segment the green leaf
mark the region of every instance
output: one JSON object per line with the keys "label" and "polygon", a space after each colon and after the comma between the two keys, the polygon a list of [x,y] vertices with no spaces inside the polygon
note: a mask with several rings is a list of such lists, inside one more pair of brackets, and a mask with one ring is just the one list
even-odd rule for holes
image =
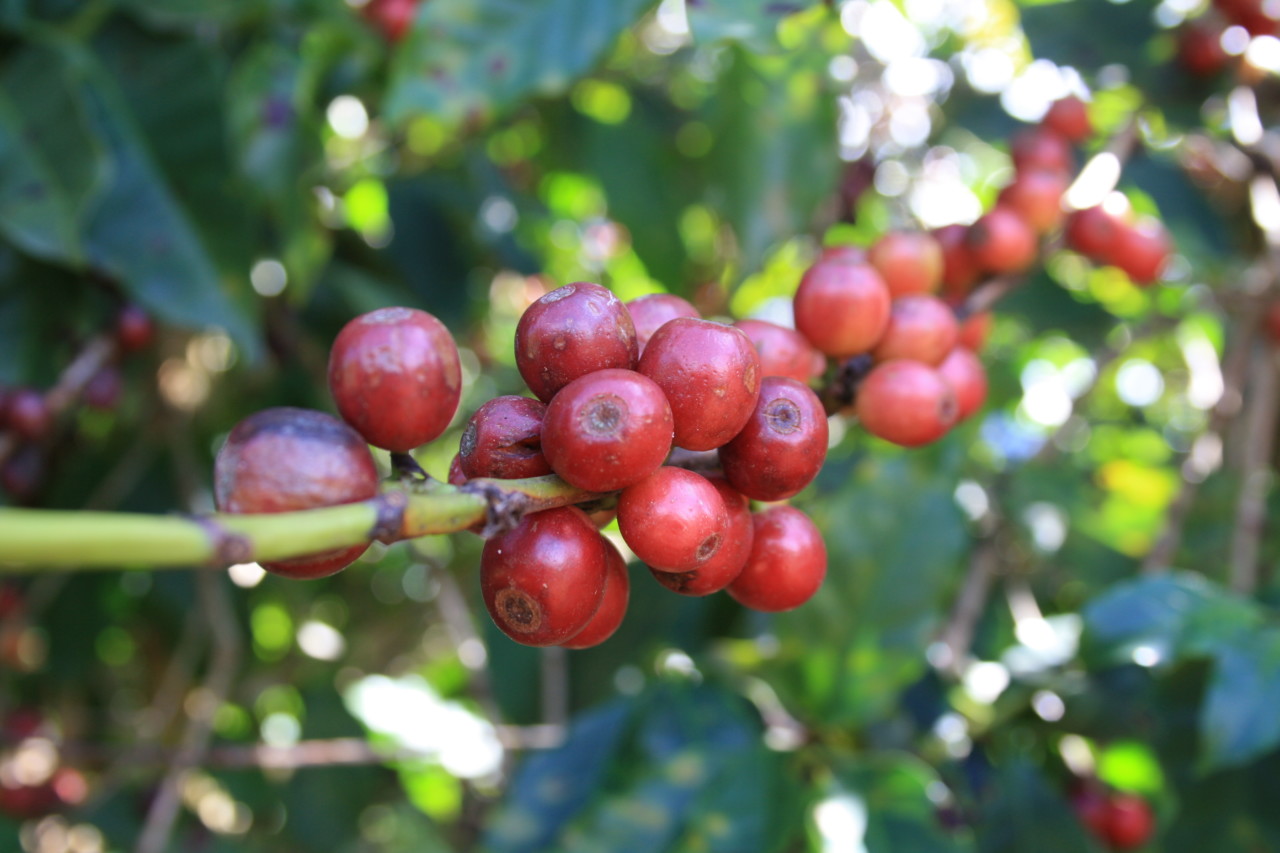
{"label": "green leaf", "polygon": [[499,113],[528,95],[560,93],[574,80],[591,70],[605,50],[653,4],[653,0],[615,0],[605,3],[588,0],[432,0],[421,5],[413,29],[394,57],[385,107],[386,118],[397,124],[413,115],[426,114],[449,123]]}
{"label": "green leaf", "polygon": [[1089,837],[1064,798],[1051,787],[1035,766],[1023,760],[1014,760],[1007,763],[997,779],[993,798],[984,808],[982,821],[977,826],[980,850],[984,853],[1082,853],[1101,849]]}
{"label": "green leaf", "polygon": [[101,188],[106,175],[106,162],[102,145],[87,120],[73,71],[56,51],[32,46],[12,56],[0,72],[0,233],[26,251],[46,259],[78,264],[84,258],[81,234],[86,209]]}
{"label": "green leaf", "polygon": [[1244,764],[1273,749],[1280,741],[1280,659],[1280,629],[1271,628],[1242,638],[1243,642],[1223,647],[1217,651],[1214,670],[1201,711],[1202,761],[1207,770]]}
{"label": "green leaf", "polygon": [[810,2],[779,2],[775,0],[691,0],[687,4],[690,30],[696,43],[705,44],[722,41],[742,42],[756,52],[773,52],[779,49],[777,34],[778,23],[785,17],[810,7]]}

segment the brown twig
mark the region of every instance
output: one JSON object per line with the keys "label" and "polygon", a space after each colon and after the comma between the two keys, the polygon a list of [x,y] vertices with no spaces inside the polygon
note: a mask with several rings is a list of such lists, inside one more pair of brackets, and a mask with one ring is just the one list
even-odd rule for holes
{"label": "brown twig", "polygon": [[1278,416],[1280,412],[1280,380],[1273,348],[1265,344],[1254,348],[1251,358],[1248,391],[1242,426],[1244,435],[1241,480],[1231,541],[1229,564],[1229,585],[1234,591],[1250,595],[1257,586],[1259,548],[1266,521],[1266,500],[1272,481],[1270,464]]}

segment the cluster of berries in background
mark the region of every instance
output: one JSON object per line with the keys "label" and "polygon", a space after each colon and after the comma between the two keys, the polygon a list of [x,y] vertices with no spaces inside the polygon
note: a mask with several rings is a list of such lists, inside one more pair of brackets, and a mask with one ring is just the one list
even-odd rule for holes
{"label": "cluster of berries in background", "polygon": [[[1247,47],[1250,39],[1263,36],[1280,37],[1280,23],[1273,4],[1259,0],[1213,0],[1209,11],[1183,25],[1178,31],[1176,53],[1179,64],[1190,74],[1200,77],[1213,77],[1226,70]],[[1240,64],[1241,77],[1247,76],[1248,64]],[[1227,32],[1236,27],[1235,32]]]}

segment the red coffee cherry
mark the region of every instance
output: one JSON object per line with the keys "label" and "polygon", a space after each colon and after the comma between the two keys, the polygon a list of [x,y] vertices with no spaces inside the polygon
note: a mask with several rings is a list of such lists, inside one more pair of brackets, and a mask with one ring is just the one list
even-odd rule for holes
{"label": "red coffee cherry", "polygon": [[920,232],[892,231],[882,236],[868,251],[867,260],[877,270],[893,298],[911,294],[933,293],[938,290],[942,280],[944,261],[942,248],[932,235]]}
{"label": "red coffee cherry", "polygon": [[638,371],[657,383],[669,401],[674,422],[674,445],[690,450],[709,450],[721,446],[739,432],[749,417],[758,397],[761,374],[760,358],[750,340],[742,331],[727,325],[693,318],[677,318],[664,325],[651,338],[640,361]]}
{"label": "red coffee cherry", "polygon": [[612,542],[601,536],[606,570],[606,580],[601,602],[595,613],[583,628],[571,638],[559,644],[570,649],[583,649],[599,645],[614,634],[624,619],[629,601],[630,581],[626,563]]}
{"label": "red coffee cherry", "polygon": [[1107,837],[1110,799],[1105,792],[1092,788],[1084,788],[1072,794],[1071,805],[1078,819],[1089,832],[1104,843],[1108,843]]}
{"label": "red coffee cherry", "polygon": [[391,307],[379,309],[354,318],[340,331],[331,348],[328,370],[329,387],[341,416],[371,444],[395,452],[407,452],[438,437],[447,428],[457,408],[461,393],[461,372],[457,348],[447,328],[430,313],[412,308]]}
{"label": "red coffee cherry", "polygon": [[1074,170],[1074,156],[1070,145],[1067,140],[1055,132],[1043,127],[1025,128],[1013,136],[1010,142],[1010,154],[1017,171],[1042,170],[1056,171],[1068,173]]}
{"label": "red coffee cherry", "polygon": [[989,336],[993,322],[992,312],[984,311],[969,316],[960,324],[957,344],[977,353],[982,351]]}
{"label": "red coffee cherry", "polygon": [[750,555],[741,573],[728,587],[729,594],[741,604],[752,609],[769,612],[779,612],[794,609],[809,600],[816,592],[825,578],[827,566],[827,551],[821,533],[807,515],[791,506],[779,505],[763,510],[753,516],[753,543]]}
{"label": "red coffee cherry", "polygon": [[117,314],[115,333],[117,342],[123,352],[131,352],[143,349],[151,344],[155,336],[155,328],[152,318],[146,310],[136,304],[129,304],[122,307]]}
{"label": "red coffee cherry", "polygon": [[890,321],[884,334],[873,351],[876,360],[911,359],[933,365],[939,364],[954,347],[958,337],[958,326],[953,310],[937,297],[926,295],[914,295],[900,298],[893,301]]}
{"label": "red coffee cherry", "polygon": [[708,481],[716,488],[724,502],[728,516],[724,540],[717,554],[696,570],[677,573],[650,569],[652,576],[660,583],[673,591],[685,596],[705,596],[722,590],[740,574],[750,553],[754,532],[749,500],[721,477],[708,477]]}
{"label": "red coffee cherry", "polygon": [[1262,0],[1213,0],[1213,5],[1228,21],[1243,26],[1251,36],[1275,35],[1277,31],[1277,21],[1268,14]]}
{"label": "red coffee cherry", "polygon": [[1146,844],[1154,831],[1154,816],[1148,803],[1140,796],[1129,794],[1115,794],[1109,800],[1107,814],[1107,829],[1105,840],[1115,850],[1131,850],[1139,848]]}
{"label": "red coffee cherry", "polygon": [[752,499],[764,501],[782,500],[797,494],[816,477],[825,459],[828,441],[828,422],[822,403],[815,392],[806,385],[785,377],[767,377],[763,382],[757,406],[741,433],[719,450],[726,479],[737,489]]}
{"label": "red coffee cherry", "polygon": [[[318,411],[284,407],[261,410],[240,421],[232,430],[215,458],[214,473],[215,500],[220,511],[230,513],[277,513],[350,503],[370,499],[378,493],[378,474],[372,457],[362,437],[341,421]],[[316,578],[330,575],[346,567],[364,552],[368,544],[360,544],[304,557],[260,563],[267,570],[291,578]]]}
{"label": "red coffee cherry", "polygon": [[123,377],[119,369],[113,365],[106,365],[97,371],[85,386],[83,393],[83,399],[86,405],[92,408],[105,411],[113,410],[118,404],[123,393]]}
{"label": "red coffee cherry", "polygon": [[673,433],[672,411],[661,388],[647,377],[630,370],[607,369],[579,377],[559,391],[548,406],[543,428],[543,451],[553,471],[568,483],[582,489],[599,492],[614,491],[638,482],[661,466],[671,449]]}
{"label": "red coffee cherry", "polygon": [[934,230],[934,238],[941,248],[943,257],[943,268],[942,283],[943,291],[950,297],[955,298],[967,295],[979,279],[982,271],[967,245],[968,226],[953,224]]}
{"label": "red coffee cherry", "polygon": [[618,523],[621,534],[632,551],[649,567],[663,571],[686,572],[701,568],[717,555],[725,540],[729,514],[718,491],[705,477],[684,469],[663,466],[646,478],[622,491],[618,503]]}
{"label": "red coffee cherry", "polygon": [[829,356],[846,357],[870,350],[880,338],[888,322],[890,301],[889,288],[872,266],[837,255],[821,257],[804,273],[794,298],[795,323],[797,329],[819,350]]}
{"label": "red coffee cherry", "polygon": [[1042,234],[1055,230],[1065,218],[1065,212],[1062,207],[1062,197],[1071,182],[1065,173],[1045,170],[1030,170],[1018,173],[1013,181],[1000,192],[998,203],[1016,213],[1035,231]]}
{"label": "red coffee cherry", "polygon": [[1141,286],[1152,284],[1160,279],[1167,263],[1171,249],[1170,237],[1164,227],[1158,220],[1146,218],[1132,225],[1120,224],[1111,251],[1110,262],[1124,271],[1134,283]]}
{"label": "red coffee cherry", "polygon": [[454,486],[460,486],[465,484],[468,479],[461,467],[461,459],[460,454],[455,454],[451,461],[447,476],[447,483]]}
{"label": "red coffee cherry", "polygon": [[526,397],[510,395],[495,398],[484,403],[471,418],[461,437],[458,458],[460,470],[465,478],[488,477],[504,479],[516,479],[551,474],[551,466],[545,457],[542,445],[543,423],[547,407],[539,401]]}
{"label": "red coffee cherry", "polygon": [[418,0],[370,0],[362,10],[365,17],[379,29],[381,30],[387,40],[393,43],[401,40],[408,31],[415,16]]}
{"label": "red coffee cherry", "polygon": [[1067,219],[1064,235],[1067,246],[1097,262],[1108,263],[1113,254],[1122,223],[1099,205],[1074,212]]}
{"label": "red coffee cherry", "polygon": [[988,388],[986,373],[981,361],[972,351],[962,346],[956,346],[939,367],[938,371],[954,391],[958,411],[956,421],[962,421],[981,408],[986,399]]}
{"label": "red coffee cherry", "polygon": [[1076,96],[1067,96],[1052,103],[1042,121],[1042,126],[1068,141],[1078,143],[1086,140],[1093,135],[1093,128],[1086,104]]}
{"label": "red coffee cherry", "polygon": [[841,245],[824,246],[820,253],[819,261],[840,262],[862,264],[867,263],[867,251],[861,247],[849,244]]}
{"label": "red coffee cherry", "polygon": [[497,627],[512,639],[524,645],[541,646],[565,643],[584,628],[602,603],[607,574],[604,540],[577,507],[563,507],[530,514],[511,530],[489,539],[483,547],[480,570],[481,589],[485,605]]}
{"label": "red coffee cherry", "polygon": [[996,274],[1015,273],[1025,271],[1035,262],[1038,254],[1038,246],[1034,231],[1017,213],[1007,207],[997,206],[974,223],[968,231],[966,244],[975,260],[981,268]]}
{"label": "red coffee cherry", "polygon": [[762,377],[785,376],[805,383],[823,373],[827,361],[808,341],[804,336],[794,330],[767,321],[755,319],[737,320],[733,325],[748,336],[760,357]]}
{"label": "red coffee cherry", "polygon": [[697,318],[700,316],[696,308],[686,300],[676,295],[659,293],[646,295],[625,303],[633,322],[640,355],[655,331],[664,324],[679,317]]}
{"label": "red coffee cherry", "polygon": [[1178,32],[1177,55],[1178,62],[1191,74],[1202,77],[1211,77],[1221,72],[1228,65],[1230,58],[1221,45],[1221,29],[1194,20],[1180,28]]}
{"label": "red coffee cherry", "polygon": [[44,437],[53,425],[53,414],[49,407],[45,397],[39,390],[29,388],[15,390],[10,397],[7,409],[7,420],[9,425],[19,436],[31,440],[37,440]]}
{"label": "red coffee cherry", "polygon": [[857,415],[862,426],[872,434],[899,445],[911,447],[927,444],[943,436],[955,422],[958,415],[958,406],[953,389],[935,368],[915,361],[895,360],[877,364],[859,386],[855,403]]}
{"label": "red coffee cherry", "polygon": [[575,379],[592,372],[608,368],[635,369],[638,356],[638,346],[632,318],[623,304],[614,294],[596,283],[575,282],[551,291],[532,304],[520,318],[515,335],[515,354],[517,367],[526,384],[541,401],[549,402],[556,392]]}

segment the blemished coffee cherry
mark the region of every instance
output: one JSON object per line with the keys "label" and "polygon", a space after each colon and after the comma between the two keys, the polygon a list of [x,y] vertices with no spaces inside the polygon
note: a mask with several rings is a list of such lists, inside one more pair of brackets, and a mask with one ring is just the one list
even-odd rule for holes
{"label": "blemished coffee cherry", "polygon": [[542,402],[549,402],[556,392],[575,379],[595,371],[612,368],[634,370],[638,357],[638,344],[631,316],[622,302],[611,292],[597,283],[575,282],[551,291],[529,306],[519,320],[515,336],[515,358],[520,374],[530,389]]}
{"label": "blemished coffee cherry", "polygon": [[758,403],[743,430],[719,451],[725,475],[733,487],[754,500],[779,501],[795,495],[815,478],[825,460],[829,435],[828,421],[821,401],[815,392],[806,385],[785,377],[768,377],[763,382]]}
{"label": "blemished coffee cherry", "polygon": [[1086,140],[1093,135],[1093,126],[1088,114],[1087,104],[1075,96],[1068,96],[1053,102],[1043,118],[1042,125],[1068,141],[1078,143]]}
{"label": "blemished coffee cherry", "polygon": [[[351,503],[373,498],[378,492],[378,473],[365,441],[350,426],[322,412],[279,406],[260,411],[243,419],[232,429],[214,462],[214,496],[220,511],[230,513],[278,513]],[[317,578],[335,573],[350,564],[364,552],[368,544],[359,544],[313,555],[260,564],[269,571],[292,578]]]}
{"label": "blemished coffee cherry", "polygon": [[728,516],[724,540],[717,555],[696,570],[676,573],[650,569],[652,576],[664,586],[679,594],[694,597],[710,595],[723,589],[740,574],[750,553],[754,532],[749,499],[731,486],[728,481],[720,477],[708,477],[708,481],[716,488],[724,502]]}
{"label": "blemished coffee cherry", "polygon": [[733,325],[748,336],[760,357],[762,376],[785,376],[801,382],[806,382],[821,375],[825,369],[826,359],[797,331],[764,320],[754,319],[737,320]]}
{"label": "blemished coffee cherry", "polygon": [[917,361],[896,360],[877,364],[859,386],[855,403],[856,413],[862,426],[873,435],[903,446],[912,447],[927,444],[943,436],[955,424],[958,414],[958,406],[953,389],[936,369]]}
{"label": "blemished coffee cherry", "polygon": [[539,401],[526,397],[510,395],[492,399],[483,404],[470,419],[461,437],[458,458],[461,473],[468,479],[480,477],[515,479],[551,474],[551,466],[545,457],[542,445],[543,424],[547,407]]}
{"label": "blemished coffee cherry", "polygon": [[1010,141],[1010,154],[1016,170],[1020,172],[1039,169],[1068,173],[1074,170],[1074,156],[1069,142],[1056,132],[1043,127],[1034,127],[1022,130],[1015,134]]}
{"label": "blemished coffee cherry", "polygon": [[599,645],[614,634],[624,619],[629,601],[630,581],[626,563],[616,547],[608,539],[600,536],[603,546],[606,571],[605,587],[599,607],[584,627],[571,638],[559,644],[570,649],[583,649]]}
{"label": "blemished coffee cherry", "polygon": [[583,513],[575,507],[563,507],[530,514],[510,530],[488,540],[483,548],[480,569],[481,590],[485,605],[497,627],[515,641],[525,645],[542,646],[563,643],[582,631],[602,603],[607,576],[605,542]]}
{"label": "blemished coffee cherry", "polygon": [[131,352],[143,349],[151,344],[155,336],[155,326],[150,314],[139,305],[129,304],[122,307],[117,314],[115,333],[117,342],[123,352]]}
{"label": "blemished coffee cherry", "polygon": [[53,424],[53,415],[48,405],[45,395],[36,389],[22,388],[13,392],[9,399],[7,410],[7,420],[11,429],[21,437],[31,440],[43,438]]}
{"label": "blemished coffee cherry", "polygon": [[750,416],[759,393],[761,374],[760,358],[747,334],[731,326],[694,318],[677,318],[664,325],[651,338],[637,369],[658,385],[670,404],[674,425],[674,445],[696,451],[719,448],[740,431]]}
{"label": "blemished coffee cherry", "polygon": [[1179,64],[1193,75],[1201,77],[1212,77],[1226,68],[1230,60],[1229,56],[1221,45],[1221,29],[1194,20],[1178,29],[1177,49],[1176,53]]}
{"label": "blemished coffee cherry", "polygon": [[977,220],[968,230],[966,244],[980,268],[995,274],[1018,273],[1030,268],[1038,256],[1038,247],[1035,233],[1027,222],[1013,210],[1002,206],[997,206]]}
{"label": "blemished coffee cherry", "polygon": [[727,588],[733,598],[746,607],[764,612],[780,612],[793,609],[807,602],[817,591],[825,578],[827,567],[827,551],[821,533],[807,515],[795,508],[778,504],[753,515],[753,544],[746,564],[739,575]]}
{"label": "blemished coffee cherry", "polygon": [[795,325],[798,331],[821,352],[831,357],[846,357],[867,351],[877,343],[888,322],[891,298],[887,286],[874,267],[841,255],[823,255],[804,273],[794,298]]}
{"label": "blemished coffee cherry", "polygon": [[118,405],[123,393],[124,382],[123,377],[119,369],[113,365],[106,365],[96,372],[85,386],[83,393],[83,399],[86,405],[92,408],[104,411],[112,410]]}
{"label": "blemished coffee cherry", "polygon": [[1066,217],[1062,205],[1062,198],[1071,181],[1065,173],[1045,170],[1030,170],[1019,173],[1011,183],[1002,190],[999,196],[999,204],[1014,211],[1035,231],[1042,234],[1055,230]]}
{"label": "blemished coffee cherry", "polygon": [[622,491],[618,501],[618,525],[623,538],[635,554],[650,567],[661,571],[686,572],[701,568],[716,556],[725,541],[729,514],[718,491],[705,477],[685,469],[664,466],[639,482]]}
{"label": "blemished coffee cherry", "polygon": [[959,298],[968,294],[979,279],[982,271],[967,245],[968,226],[953,224],[936,229],[933,234],[942,251],[943,260],[942,289],[950,298]]}
{"label": "blemished coffee cherry", "polygon": [[543,451],[552,470],[572,486],[589,491],[604,492],[622,489],[644,478],[661,466],[671,449],[673,434],[672,410],[661,388],[646,376],[630,370],[606,369],[580,377],[559,391],[549,404],[543,426]]}
{"label": "blemished coffee cherry", "polygon": [[1119,220],[1100,206],[1095,206],[1073,212],[1067,219],[1064,234],[1066,245],[1073,250],[1101,263],[1108,263],[1113,254],[1122,224]]}
{"label": "blemished coffee cherry", "polygon": [[387,307],[358,316],[346,324],[332,344],[328,367],[328,384],[340,414],[368,443],[395,452],[407,452],[438,437],[448,426],[458,406],[461,393],[461,372],[457,348],[449,331],[436,317],[422,310],[400,307]]}
{"label": "blemished coffee cherry", "polygon": [[1147,218],[1132,224],[1120,224],[1110,253],[1110,262],[1124,271],[1134,283],[1142,286],[1152,284],[1160,279],[1165,268],[1171,251],[1171,242],[1168,232],[1158,220]]}
{"label": "blemished coffee cherry", "polygon": [[962,346],[956,346],[938,368],[939,372],[951,387],[954,392],[958,409],[957,422],[964,420],[980,409],[984,403],[987,395],[988,387],[986,372],[981,360],[970,350]]}
{"label": "blemished coffee cherry", "polygon": [[664,324],[679,317],[697,318],[700,316],[696,308],[686,300],[676,295],[659,293],[646,295],[625,303],[634,325],[640,355],[655,331]]}
{"label": "blemished coffee cherry", "polygon": [[941,285],[944,262],[942,248],[933,236],[924,232],[892,231],[882,236],[868,251],[867,260],[877,270],[893,298],[911,294],[934,293]]}
{"label": "blemished coffee cherry", "polygon": [[876,360],[911,359],[933,365],[939,364],[954,347],[958,337],[958,325],[953,310],[939,298],[927,295],[911,295],[893,301],[890,321],[884,334],[873,351]]}
{"label": "blemished coffee cherry", "polygon": [[975,353],[982,352],[990,333],[993,322],[992,312],[985,311],[972,314],[962,321],[959,328],[958,345],[963,346]]}

